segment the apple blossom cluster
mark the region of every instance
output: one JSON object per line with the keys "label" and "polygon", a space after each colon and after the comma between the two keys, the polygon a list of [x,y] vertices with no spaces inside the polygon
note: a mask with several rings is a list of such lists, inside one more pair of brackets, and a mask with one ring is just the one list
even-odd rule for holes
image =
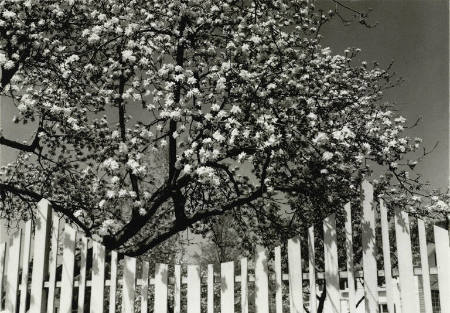
{"label": "apple blossom cluster", "polygon": [[356,196],[361,178],[381,166],[387,173],[379,179],[383,194],[394,202],[400,198],[411,198],[400,185],[421,185],[404,170],[405,157],[418,149],[420,141],[403,135],[407,121],[392,111],[382,100],[384,89],[392,86],[394,79],[390,71],[354,61],[360,50],[351,47],[339,55],[321,45],[319,28],[332,17],[304,0],[277,0],[267,3],[227,0],[221,2],[200,0],[178,1],[49,1],[17,0],[0,2],[0,64],[3,72],[1,94],[12,98],[17,110],[16,123],[33,122],[36,126],[35,138],[26,144],[3,143],[23,151],[14,163],[7,166],[1,180],[8,193],[1,204],[3,213],[41,197],[49,198],[65,216],[88,232],[103,235],[105,244],[118,248],[137,237],[137,254],[188,227],[204,233],[213,217],[231,211],[247,226],[274,226],[276,222],[285,223],[286,211],[279,201],[280,197],[291,202],[316,203],[318,208],[336,208],[335,204]]}

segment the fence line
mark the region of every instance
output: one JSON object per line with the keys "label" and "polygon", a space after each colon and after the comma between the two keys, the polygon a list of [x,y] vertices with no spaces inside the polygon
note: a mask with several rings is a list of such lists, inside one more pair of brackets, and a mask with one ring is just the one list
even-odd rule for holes
{"label": "fence line", "polygon": [[[412,250],[415,243],[411,239],[411,229],[408,213],[397,209],[394,216],[394,229],[390,229],[387,210],[382,200],[375,207],[372,185],[366,181],[362,184],[363,195],[361,227],[362,249],[362,270],[355,270],[353,247],[354,234],[352,230],[350,203],[345,206],[344,244],[339,243],[337,237],[341,230],[336,228],[336,215],[330,215],[323,222],[323,247],[324,271],[317,271],[317,256],[322,254],[315,245],[315,227],[309,227],[307,238],[292,238],[286,243],[287,264],[283,266],[282,246],[275,247],[274,260],[270,260],[268,251],[262,247],[257,247],[253,263],[244,258],[238,262],[227,262],[220,265],[220,273],[216,273],[212,263],[205,269],[198,265],[180,265],[156,264],[154,272],[150,278],[148,261],[138,265],[135,258],[125,256],[120,263],[117,251],[107,252],[103,245],[87,238],[69,225],[61,226],[58,216],[52,211],[50,203],[46,200],[39,201],[35,223],[28,222],[5,243],[0,245],[0,297],[0,311],[11,313],[24,313],[119,312],[192,313],[209,312],[233,313],[306,312],[317,313],[322,304],[324,313],[390,312],[401,313],[437,312],[450,313],[450,251],[448,230],[433,226],[436,264],[429,262],[425,223],[418,218],[417,224],[420,266],[414,267]],[[394,231],[398,264],[397,268],[392,268],[389,233]],[[381,236],[384,269],[377,269],[377,236]],[[338,248],[343,248],[346,256],[346,271],[339,270]],[[88,252],[92,254],[92,266],[87,267]],[[58,264],[61,268],[61,279],[57,281],[57,270]],[[307,255],[302,255],[301,245],[307,246]],[[381,227],[380,235],[376,232],[378,219]],[[216,295],[214,286],[219,286],[220,294]],[[58,248],[60,232],[63,246]],[[325,299],[320,299],[323,291],[326,286]],[[347,286],[344,290],[340,287],[344,281]],[[81,269],[75,277],[75,267]],[[62,248],[62,254],[57,253]]]}

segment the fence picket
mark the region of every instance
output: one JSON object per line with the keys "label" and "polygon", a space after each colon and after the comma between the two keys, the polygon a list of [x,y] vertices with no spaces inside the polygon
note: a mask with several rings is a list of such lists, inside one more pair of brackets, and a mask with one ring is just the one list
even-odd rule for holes
{"label": "fence picket", "polygon": [[187,268],[187,313],[196,313],[201,312],[201,294],[200,267],[199,265],[188,265]]}
{"label": "fence picket", "polygon": [[419,241],[421,261],[422,277],[422,288],[424,299],[424,303],[425,313],[432,313],[431,289],[430,284],[429,266],[428,257],[428,253],[426,236],[424,220],[418,219],[418,225]]}
{"label": "fence picket", "polygon": [[394,302],[394,284],[392,276],[391,257],[390,245],[389,236],[389,226],[387,216],[387,210],[382,199],[379,200],[380,208],[381,228],[382,242],[383,256],[384,266],[384,270],[386,289],[386,295],[388,311],[390,313],[395,313]]}
{"label": "fence picket", "polygon": [[57,214],[53,212],[52,217],[51,244],[51,249],[49,257],[50,258],[49,265],[49,282],[47,294],[48,295],[47,300],[47,313],[53,313],[54,311],[55,292],[56,282],[56,276],[57,258],[58,250],[59,234],[60,220]]}
{"label": "fence picket", "polygon": [[73,286],[74,278],[75,254],[76,233],[75,229],[66,224],[64,228],[63,256],[62,263],[61,293],[60,302],[60,313],[71,313],[72,309]]}
{"label": "fence picket", "polygon": [[141,296],[141,313],[148,313],[148,292],[149,272],[149,262],[143,262],[142,269],[142,275]]}
{"label": "fence picket", "polygon": [[263,247],[259,246],[256,248],[255,269],[255,313],[269,313],[269,301],[268,294],[269,296],[268,283],[268,253]]}
{"label": "fence picket", "polygon": [[234,313],[234,262],[221,263],[221,313]]}
{"label": "fence picket", "polygon": [[282,313],[282,308],[283,310],[282,303],[282,277],[281,256],[281,248],[282,247],[279,246],[275,247],[275,257],[274,264],[275,271],[276,297],[275,296],[276,303],[276,313]]}
{"label": "fence picket", "polygon": [[[33,245],[33,266],[29,313],[41,313],[46,306],[43,299],[48,298],[48,312],[53,313],[55,288],[60,286],[59,312],[68,313],[72,312],[73,288],[78,287],[78,313],[85,312],[85,287],[91,286],[90,313],[103,312],[105,285],[110,287],[109,313],[116,313],[117,252],[111,251],[111,279],[105,283],[105,247],[97,242],[92,242],[92,282],[86,282],[88,241],[84,235],[81,239],[80,256],[80,276],[78,284],[74,284],[75,255],[77,240],[77,231],[66,224],[64,231],[64,249],[62,257],[62,280],[57,282],[55,272],[57,262],[59,219],[57,215],[53,215],[53,235],[50,239],[50,219],[52,213],[49,201],[42,200],[38,205],[39,212],[36,219],[34,244],[31,245],[31,222],[25,223],[25,236],[21,241],[21,230],[11,239],[10,246],[0,244],[0,295],[5,286],[5,299],[6,312],[26,313],[29,259]],[[422,270],[413,268],[409,220],[408,214],[397,209],[395,213],[395,232],[398,256],[400,292],[392,275],[387,211],[382,199],[379,199],[384,265],[385,286],[389,313],[399,312],[398,304],[401,300],[401,312],[419,312],[418,299],[418,284],[414,276],[423,276],[423,286],[425,313],[432,313],[430,283],[430,274],[438,274],[441,312],[450,313],[450,251],[448,231],[434,226],[437,268],[429,268],[425,227],[423,220],[418,220],[419,244]],[[246,258],[240,260],[240,277],[235,277],[233,262],[221,263],[221,313],[235,313],[234,281],[240,279],[241,289],[241,313],[248,313],[248,281],[254,279],[255,313],[269,313],[269,279],[275,278],[275,312],[283,312],[283,281],[289,280],[289,292],[290,312],[303,313],[302,278],[309,279],[310,298],[309,313],[316,313],[316,285],[314,227],[309,227],[308,232],[308,259],[309,273],[303,275],[300,238],[290,239],[287,244],[288,260],[288,274],[282,274],[282,261],[281,246],[275,247],[274,276],[268,274],[268,252],[261,246],[256,247],[254,276],[248,276],[248,262]],[[355,313],[355,277],[361,277],[360,271],[354,272],[351,204],[345,204],[345,240],[347,263],[347,272],[340,276],[338,264],[336,218],[334,214],[323,220],[325,272],[316,274],[320,279],[325,278],[327,291],[323,312],[340,312],[341,298],[339,286],[339,277],[348,279],[349,313]],[[373,204],[373,187],[366,181],[361,185],[364,193],[362,226],[364,294],[367,299],[361,309],[371,313],[378,311],[378,290],[375,246],[375,212]],[[136,281],[136,258],[125,257],[122,285],[122,313],[134,313],[136,288],[140,285],[141,313],[148,313],[148,262],[143,262],[142,279]],[[187,269],[187,313],[197,313],[201,311],[201,284],[200,265],[190,265]],[[156,264],[154,281],[155,293],[154,312],[168,313],[168,264]],[[207,282],[207,313],[214,313],[214,267],[209,263]],[[181,313],[181,266],[175,264],[174,313]],[[49,293],[45,294],[44,279],[48,274],[50,279],[46,283]],[[20,264],[22,264],[22,274],[19,294],[19,277]],[[52,251],[52,259],[48,265],[49,251]],[[6,258],[7,271],[3,278]],[[50,250],[49,238],[53,244]],[[373,312],[373,302],[376,306]]]}
{"label": "fence picket", "polygon": [[174,290],[174,313],[180,313],[181,309],[181,266],[177,264],[174,268],[175,283]]}
{"label": "fence picket", "polygon": [[44,297],[44,277],[46,277],[48,266],[49,241],[51,217],[51,206],[48,200],[43,199],[37,204],[38,211],[35,217],[35,234],[34,239],[33,260],[32,277],[30,299],[30,313],[43,313],[45,308]]}
{"label": "fence picket", "polygon": [[241,313],[248,313],[248,275],[247,271],[248,267],[248,263],[247,258],[242,258],[240,263],[241,265]]}
{"label": "fence picket", "polygon": [[363,261],[365,308],[366,313],[373,313],[378,312],[378,293],[377,272],[376,251],[375,212],[375,208],[373,202],[373,186],[365,179],[362,184],[363,199],[362,204],[363,213],[362,218],[362,239]]}
{"label": "fence picket", "polygon": [[167,288],[168,272],[168,268],[167,264],[161,264],[157,263],[155,269],[155,291],[154,312],[167,313]]}
{"label": "fence picket", "polygon": [[308,253],[309,273],[308,272],[309,279],[309,289],[310,293],[309,304],[309,313],[316,313],[317,308],[316,303],[316,289],[315,266],[315,245],[314,230],[314,226],[308,227]]}
{"label": "fence picket", "polygon": [[345,228],[346,242],[345,240],[346,248],[347,270],[348,275],[347,279],[348,285],[348,304],[350,313],[356,313],[356,302],[354,273],[353,252],[353,234],[352,229],[351,208],[351,204],[347,203],[344,207],[346,213]]}
{"label": "fence picket", "polygon": [[[3,276],[4,276],[5,264],[6,246],[7,243],[6,242],[2,242],[1,244],[0,242],[0,295],[3,295],[3,289],[4,291],[3,285],[4,281]],[[0,312],[2,309],[2,301],[0,301]]]}
{"label": "fence picket", "polygon": [[105,247],[99,243],[93,240],[92,245],[92,257],[93,263],[92,267],[91,294],[90,313],[103,312],[104,304],[104,297],[105,275]]}
{"label": "fence picket", "polygon": [[397,207],[395,214],[395,227],[397,250],[398,256],[400,288],[401,308],[402,312],[406,312],[410,313],[417,312],[418,307],[417,298],[417,289],[416,291],[414,280],[412,259],[412,255],[410,233],[408,214]]}
{"label": "fence picket", "polygon": [[85,298],[86,278],[87,255],[88,247],[88,241],[87,237],[83,235],[81,238],[80,255],[80,272],[79,276],[78,299],[78,308],[77,312],[80,313],[84,313]]}
{"label": "fence picket", "polygon": [[19,309],[20,307],[19,313],[26,313],[26,305],[28,293],[28,286],[29,270],[30,252],[31,242],[32,228],[31,219],[25,223],[24,231],[23,246],[22,269],[21,285],[22,287],[21,291]]}
{"label": "fence picket", "polygon": [[340,297],[338,267],[337,242],[336,225],[335,214],[332,214],[323,221],[324,241],[325,278],[326,288],[326,297],[324,305],[324,312],[336,313],[340,313]]}
{"label": "fence picket", "polygon": [[[136,274],[136,259],[132,257],[125,256],[124,261],[123,277],[122,302],[122,313],[134,313],[135,303],[135,296]],[[155,297],[155,304],[156,302],[156,295]]]}
{"label": "fence picket", "polygon": [[450,257],[449,234],[446,230],[438,226],[434,226],[434,233],[436,249],[436,257],[438,273],[438,280],[440,303],[441,313],[450,313],[450,267],[449,263]]}
{"label": "fence picket", "polygon": [[299,313],[303,312],[302,275],[302,268],[301,251],[300,242],[299,238],[293,238],[288,240],[288,259],[289,281],[289,293],[290,313]]}
{"label": "fence picket", "polygon": [[210,313],[214,313],[214,265],[212,264],[208,264],[208,268],[207,295],[207,312]]}
{"label": "fence picket", "polygon": [[5,303],[6,312],[16,312],[17,306],[18,305],[17,300],[19,280],[19,264],[21,248],[21,244],[22,230],[20,229],[11,236],[10,241],[8,252],[8,258],[7,265],[8,269],[6,274]]}
{"label": "fence picket", "polygon": [[112,251],[111,254],[110,278],[109,303],[109,313],[115,313],[116,311],[116,304],[117,282],[117,273],[118,255],[116,251]]}

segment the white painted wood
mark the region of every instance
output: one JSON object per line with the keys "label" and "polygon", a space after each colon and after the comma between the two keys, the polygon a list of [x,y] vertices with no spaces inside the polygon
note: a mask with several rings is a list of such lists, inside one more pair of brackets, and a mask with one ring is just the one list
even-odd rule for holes
{"label": "white painted wood", "polygon": [[117,284],[117,273],[118,259],[118,255],[117,251],[111,251],[111,255],[110,276],[110,290],[109,299],[109,313],[115,313],[116,311],[116,306]]}
{"label": "white painted wood", "polygon": [[317,309],[316,298],[316,289],[315,266],[315,245],[314,230],[314,226],[308,227],[308,252],[309,274],[308,272],[310,296],[309,301],[309,313],[316,313]]}
{"label": "white painted wood", "polygon": [[397,277],[395,278],[393,278],[394,296],[393,295],[394,301],[395,312],[403,313],[401,310],[401,304],[400,293],[399,278]]}
{"label": "white painted wood", "polygon": [[181,266],[179,265],[175,265],[174,270],[175,281],[174,292],[174,313],[180,313],[181,311]]}
{"label": "white painted wood", "polygon": [[187,313],[197,313],[201,312],[201,295],[200,291],[201,286],[200,275],[200,265],[188,265],[187,268]]}
{"label": "white painted wood", "polygon": [[32,277],[30,299],[30,313],[43,313],[45,309],[44,292],[44,279],[47,273],[48,267],[49,242],[51,218],[51,206],[48,200],[42,199],[37,206],[38,209],[35,218],[35,230],[33,254],[33,260]]}
{"label": "white painted wood", "polygon": [[351,204],[347,203],[344,207],[346,213],[345,228],[345,232],[346,242],[345,240],[346,248],[346,261],[348,276],[347,275],[348,289],[348,301],[349,313],[356,313],[356,302],[355,285],[353,255],[353,236],[352,227],[351,208]]}
{"label": "white painted wood", "polygon": [[[414,289],[416,292],[416,297],[418,300],[420,296],[419,289],[419,276],[414,276]],[[416,301],[417,306],[416,311],[416,312],[420,312],[421,308],[420,305],[420,301]]]}
{"label": "white painted wood", "polygon": [[362,204],[363,212],[361,224],[362,232],[363,265],[364,278],[365,304],[365,313],[374,313],[378,312],[378,294],[377,271],[376,252],[375,211],[375,207],[373,204],[373,187],[366,179],[362,183],[362,189],[363,195]]}
{"label": "white painted wood", "polygon": [[434,226],[434,232],[436,251],[436,257],[438,272],[438,280],[440,303],[441,313],[450,313],[450,256],[449,235],[448,231],[438,226]]}
{"label": "white painted wood", "polygon": [[17,300],[19,280],[19,265],[20,260],[21,244],[22,230],[20,229],[11,236],[10,241],[8,252],[8,257],[7,270],[5,282],[5,304],[6,312],[10,312],[15,313],[18,305]]}
{"label": "white painted wood", "polygon": [[167,313],[167,292],[168,270],[168,264],[156,264],[155,269],[155,295],[154,308],[154,312]]}
{"label": "white painted wood", "polygon": [[416,296],[417,292],[414,287],[414,280],[412,259],[412,255],[410,234],[409,219],[407,213],[398,208],[395,210],[395,225],[396,239],[398,258],[399,277],[400,285],[400,293],[402,309],[402,312],[415,313],[417,310],[418,304],[418,300]]}
{"label": "white painted wood", "polygon": [[148,286],[149,278],[149,262],[145,261],[142,266],[142,275],[141,296],[141,313],[148,313],[148,292],[149,284]]}
{"label": "white painted wood", "polygon": [[290,313],[299,313],[303,312],[303,304],[302,281],[302,268],[301,251],[300,242],[299,238],[293,238],[288,240],[288,253],[289,285],[289,293]]}
{"label": "white painted wood", "polygon": [[[132,257],[125,256],[124,259],[123,280],[122,299],[122,313],[134,313],[135,303],[135,296],[136,274],[136,259]],[[156,301],[156,295],[155,298]]]}
{"label": "white painted wood", "polygon": [[422,278],[422,287],[424,299],[424,303],[425,313],[432,313],[431,289],[430,284],[429,266],[428,259],[428,253],[426,236],[425,225],[422,219],[417,220],[418,225],[419,243],[421,260]]}
{"label": "white painted wood", "polygon": [[59,313],[72,313],[72,303],[73,293],[74,277],[75,255],[76,231],[75,229],[66,224],[64,228],[63,247],[62,269],[61,286],[60,309]]}
{"label": "white painted wood", "polygon": [[[363,279],[357,279],[356,282],[356,289],[355,293],[356,295],[356,299],[358,299],[358,301],[364,297],[364,293]],[[357,313],[364,313],[365,311],[365,302],[363,301],[361,301],[358,306],[357,309]],[[396,311],[396,313],[401,313],[400,311]]]}
{"label": "white painted wood", "polygon": [[[6,242],[1,242],[0,245],[0,295],[3,295],[4,288],[3,287],[4,279],[3,281],[5,267],[5,263],[6,247]],[[0,300],[0,312],[2,308],[2,304]]]}
{"label": "white painted wood", "polygon": [[282,313],[282,282],[282,276],[281,255],[281,248],[282,247],[279,246],[275,247],[275,257],[274,264],[275,274],[276,294],[275,298],[276,308],[276,313]]}
{"label": "white painted wood", "polygon": [[264,247],[259,246],[256,248],[255,269],[255,313],[269,313],[269,302],[268,277],[268,254]]}
{"label": "white painted wood", "polygon": [[208,264],[208,269],[207,288],[207,312],[210,313],[214,313],[214,265],[212,264]]}
{"label": "white painted wood", "polygon": [[28,293],[28,288],[29,268],[30,254],[31,246],[32,224],[31,219],[25,223],[24,232],[23,245],[22,268],[22,274],[21,281],[22,289],[20,297],[19,313],[26,313],[26,304]]}
{"label": "white painted wood", "polygon": [[80,268],[78,291],[78,308],[77,312],[80,313],[84,313],[85,298],[86,278],[87,253],[88,249],[88,241],[87,237],[83,235],[81,238],[80,253]]}
{"label": "white painted wood", "polygon": [[227,262],[225,263],[221,263],[221,313],[234,313],[234,262]]}
{"label": "white painted wood", "polygon": [[241,313],[248,313],[248,263],[247,258],[242,258],[240,262],[241,270]]}
{"label": "white painted wood", "polygon": [[49,253],[49,284],[47,292],[47,313],[53,313],[55,309],[55,298],[56,276],[57,261],[58,247],[59,237],[60,221],[59,216],[53,212],[52,215],[52,219],[51,242],[51,250]]}
{"label": "white painted wood", "polygon": [[96,241],[92,241],[93,264],[92,269],[92,280],[90,308],[90,313],[103,312],[104,304],[104,297],[105,275],[105,247]]}
{"label": "white painted wood", "polygon": [[383,255],[385,279],[386,296],[388,311],[390,313],[395,313],[394,302],[394,284],[392,276],[391,258],[390,251],[389,230],[389,226],[387,216],[387,210],[384,204],[383,199],[379,199],[380,209],[381,227],[382,243]]}
{"label": "white painted wood", "polygon": [[335,214],[332,214],[323,221],[324,241],[325,278],[326,284],[326,297],[324,305],[324,312],[331,313],[340,313],[340,296],[339,283],[338,266],[337,243],[336,225]]}

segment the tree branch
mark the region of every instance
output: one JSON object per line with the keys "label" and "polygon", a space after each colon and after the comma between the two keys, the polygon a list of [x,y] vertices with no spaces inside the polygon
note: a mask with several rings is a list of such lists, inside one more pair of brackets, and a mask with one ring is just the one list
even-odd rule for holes
{"label": "tree branch", "polygon": [[142,227],[152,218],[160,206],[168,200],[172,195],[173,190],[180,189],[186,185],[190,182],[191,178],[190,176],[184,176],[178,180],[178,184],[174,186],[166,185],[164,189],[158,190],[152,200],[152,204],[146,215],[142,216],[133,216],[128,224],[126,224],[123,228],[113,235],[104,237],[104,244],[112,249],[116,249],[118,248],[139,232]]}
{"label": "tree branch", "polygon": [[[168,180],[169,184],[174,184],[176,177],[176,169],[175,165],[176,161],[176,151],[177,149],[176,144],[176,140],[173,135],[175,133],[177,126],[177,122],[173,119],[171,119],[169,125],[169,178]],[[184,62],[184,53],[185,47],[181,39],[177,45],[176,58],[176,64],[182,67]],[[174,92],[174,101],[178,106],[181,96],[181,83],[177,82],[176,88]],[[187,17],[183,16],[181,19],[178,31],[179,31],[180,37],[182,37],[187,23]]]}
{"label": "tree branch", "polygon": [[39,138],[38,136],[40,129],[38,129],[32,143],[29,145],[17,142],[17,141],[10,140],[4,137],[5,136],[0,136],[0,145],[8,146],[8,147],[26,152],[34,152],[39,145]]}
{"label": "tree branch", "polygon": [[[18,195],[30,197],[33,202],[37,202],[46,197],[43,195],[30,190],[26,189],[19,188],[13,185],[9,184],[0,183],[0,199],[6,197],[6,192],[9,192]],[[80,227],[86,234],[87,236],[91,235],[90,229],[76,217],[73,215],[72,211],[63,206],[58,203],[60,202],[48,199],[52,205],[53,208],[58,212],[62,213],[74,223]],[[84,210],[88,210],[85,207]]]}
{"label": "tree branch", "polygon": [[196,213],[191,217],[185,220],[185,222],[181,224],[174,223],[172,228],[155,238],[148,237],[140,243],[136,245],[134,250],[126,251],[125,254],[132,256],[138,256],[155,247],[177,233],[186,229],[190,226],[198,222],[214,216],[218,216],[223,214],[233,209],[247,204],[259,198],[264,194],[265,190],[265,186],[260,186],[257,190],[246,197],[240,198],[233,200],[222,206],[218,209],[210,211]]}

